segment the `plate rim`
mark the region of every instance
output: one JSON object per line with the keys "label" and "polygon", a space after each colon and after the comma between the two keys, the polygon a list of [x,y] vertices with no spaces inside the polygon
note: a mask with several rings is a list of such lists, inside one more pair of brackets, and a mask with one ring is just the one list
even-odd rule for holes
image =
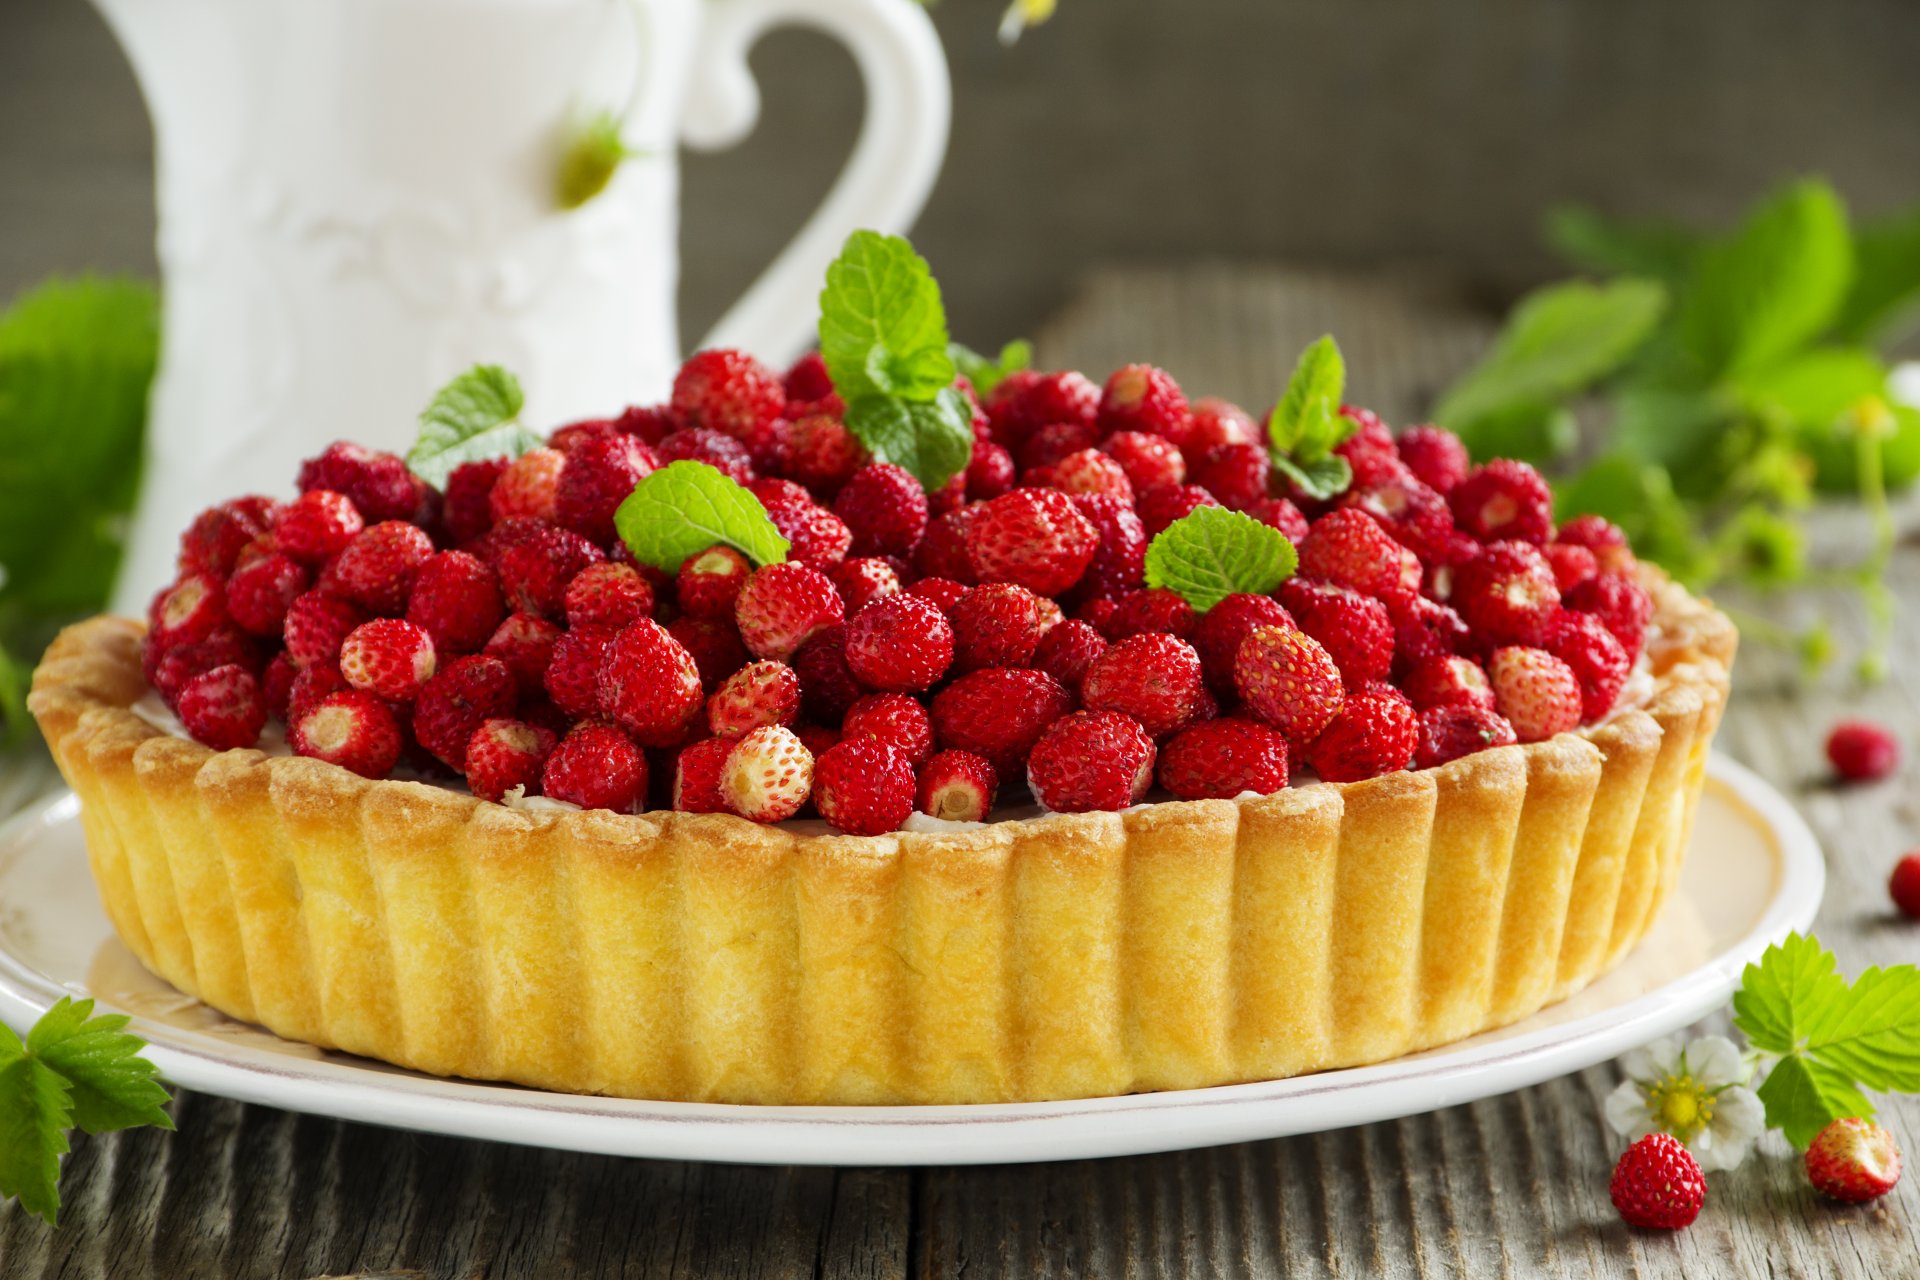
{"label": "plate rim", "polygon": [[[130,1029],[149,1041],[148,1055],[165,1079],[183,1088],[288,1110],[417,1131],[597,1154],[764,1164],[893,1166],[1025,1162],[1146,1154],[1330,1130],[1455,1106],[1578,1071],[1693,1022],[1727,1002],[1743,967],[1770,943],[1812,923],[1825,889],[1825,858],[1814,834],[1787,798],[1751,769],[1714,753],[1706,773],[1758,817],[1774,838],[1780,857],[1780,882],[1748,931],[1694,969],[1620,1005],[1470,1050],[1440,1048],[1420,1056],[1272,1081],[1062,1101],[934,1106],[761,1106],[617,1099],[553,1093],[496,1083],[442,1078],[329,1058],[306,1060],[234,1043],[202,1048],[196,1033],[135,1016]],[[72,989],[37,971],[0,944],[0,1018],[19,1031]],[[77,797],[63,789],[0,825],[0,861],[67,808],[77,813]]]}

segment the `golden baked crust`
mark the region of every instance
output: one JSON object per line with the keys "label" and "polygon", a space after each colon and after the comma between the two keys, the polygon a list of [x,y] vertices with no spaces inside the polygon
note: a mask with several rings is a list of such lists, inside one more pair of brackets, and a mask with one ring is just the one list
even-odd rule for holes
{"label": "golden baked crust", "polygon": [[1580,988],[1611,967],[1641,938],[1678,874],[1737,643],[1727,618],[1648,568],[1656,601],[1651,700],[1591,730],[1358,783],[1308,785],[1257,799],[1160,803],[1121,813],[1054,815],[941,834],[805,836],[720,815],[526,812],[421,783],[366,780],[319,760],[212,749],[154,728],[127,708],[143,695],[137,622],[101,616],[66,630],[36,672],[30,706],[81,804],[90,864],[120,938],[156,975],[226,1013],[298,1040],[441,1074],[640,1098],[779,1104],[945,1103],[1053,1099],[1268,1079],[1394,1057],[1514,1021]]}

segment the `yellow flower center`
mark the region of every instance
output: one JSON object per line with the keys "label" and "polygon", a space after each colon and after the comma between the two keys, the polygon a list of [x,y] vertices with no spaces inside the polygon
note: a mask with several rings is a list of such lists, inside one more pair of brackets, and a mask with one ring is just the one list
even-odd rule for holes
{"label": "yellow flower center", "polygon": [[1716,1094],[1703,1088],[1688,1074],[1666,1076],[1645,1086],[1648,1109],[1664,1129],[1685,1144],[1711,1124]]}

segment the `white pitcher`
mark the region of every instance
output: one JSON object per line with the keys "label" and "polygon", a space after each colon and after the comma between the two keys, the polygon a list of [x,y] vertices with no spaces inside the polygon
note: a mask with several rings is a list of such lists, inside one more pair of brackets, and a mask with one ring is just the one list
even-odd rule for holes
{"label": "white pitcher", "polygon": [[[932,25],[914,0],[96,0],[127,50],[154,119],[165,348],[153,396],[145,480],[115,605],[136,611],[171,575],[177,535],[203,505],[248,491],[285,492],[299,461],[340,437],[404,452],[431,392],[474,362],[503,363],[523,378],[529,424],[543,427],[664,398],[682,350],[676,333],[678,145],[723,149],[751,131],[760,103],[745,57],[761,33],[782,22],[818,26],[848,43],[866,82],[867,114],[851,158],[833,190],[791,244],[700,344],[745,347],[774,362],[793,358],[809,340],[823,271],[850,229],[904,230],[921,209],[944,155],[950,108],[948,74]],[[603,193],[573,212],[556,206],[554,173],[569,130],[607,109],[621,115],[623,142],[636,150]]]}

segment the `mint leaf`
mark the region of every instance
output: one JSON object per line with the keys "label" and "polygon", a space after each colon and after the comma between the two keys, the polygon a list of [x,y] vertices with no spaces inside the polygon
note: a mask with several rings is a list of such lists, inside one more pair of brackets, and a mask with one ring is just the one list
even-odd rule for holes
{"label": "mint leaf", "polygon": [[0,1197],[17,1197],[25,1208],[51,1224],[57,1223],[59,1204],[58,1183],[61,1157],[69,1151],[67,1132],[73,1121],[67,1083],[54,1071],[28,1053],[13,1030],[0,1023]]}
{"label": "mint leaf", "polygon": [[785,561],[790,544],[773,523],[759,499],[709,464],[681,459],[644,477],[615,512],[615,527],[637,560],[674,574],[685,560],[718,543],[733,546],[761,566]]}
{"label": "mint leaf", "polygon": [[556,176],[555,199],[560,208],[570,210],[579,208],[603,192],[622,163],[638,153],[628,148],[622,139],[620,118],[612,111],[601,111],[572,130],[563,147]]}
{"label": "mint leaf", "polygon": [[1766,949],[1758,963],[1749,963],[1742,972],[1741,987],[1734,997],[1735,1025],[1754,1047],[1775,1055],[1796,1052],[1817,1018],[1844,999],[1846,985],[1836,972],[1836,959],[1814,938],[1795,933]]}
{"label": "mint leaf", "polygon": [[1486,421],[1526,409],[1545,409],[1616,369],[1647,340],[1666,305],[1666,291],[1654,281],[1626,279],[1601,286],[1575,280],[1536,291],[1520,302],[1486,356],[1445,394],[1434,412],[1437,422],[1469,438]]}
{"label": "mint leaf", "polygon": [[33,1028],[27,1040],[27,1051],[65,1078],[71,1087],[73,1122],[91,1134],[147,1125],[172,1130],[173,1123],[163,1108],[170,1097],[157,1081],[153,1064],[140,1056],[145,1042],[123,1030],[130,1020],[123,1014],[92,1016],[93,1001],[63,997]]}
{"label": "mint leaf", "polygon": [[1844,1074],[1798,1055],[1781,1058],[1755,1092],[1764,1106],[1768,1127],[1779,1128],[1796,1149],[1805,1150],[1832,1120],[1855,1116],[1871,1118],[1876,1112],[1873,1105]]}
{"label": "mint leaf", "polygon": [[1844,207],[1824,182],[1809,180],[1793,184],[1755,209],[1731,240],[1706,251],[1679,315],[1679,332],[1688,349],[1709,374],[1748,372],[1772,363],[1821,334],[1836,317],[1853,277],[1853,252]]}
{"label": "mint leaf", "polygon": [[1856,269],[1851,289],[1841,307],[1833,328],[1836,338],[1857,342],[1884,341],[1901,336],[1920,307],[1920,210],[1914,210],[1861,227],[1854,241]]}
{"label": "mint leaf", "polygon": [[1201,507],[1168,525],[1152,541],[1145,556],[1145,581],[1149,587],[1169,589],[1183,597],[1196,611],[1205,612],[1229,595],[1239,593],[1268,595],[1297,568],[1297,553],[1292,543],[1279,531],[1247,515],[1218,507]]}
{"label": "mint leaf", "polygon": [[959,343],[950,343],[949,351],[958,372],[971,383],[977,396],[983,400],[1009,375],[1032,367],[1033,353],[1031,343],[1025,340],[1015,340],[1004,345],[997,360],[991,360]]}
{"label": "mint leaf", "polygon": [[452,471],[467,462],[499,457],[515,458],[540,445],[540,438],[517,421],[524,406],[524,394],[515,376],[499,366],[476,366],[443,387],[420,416],[420,431],[405,460],[414,473],[435,487],[443,490]]}
{"label": "mint leaf", "polygon": [[955,376],[955,363],[948,351],[948,331],[939,287],[926,263],[903,238],[862,230],[850,234],[839,257],[827,268],[825,288],[820,296],[820,350],[836,389],[847,403],[872,395],[896,396],[915,401],[931,401]]}
{"label": "mint leaf", "polygon": [[1352,483],[1351,465],[1345,457],[1330,453],[1309,463],[1299,463],[1284,454],[1275,453],[1271,459],[1273,467],[1284,475],[1308,497],[1323,501],[1343,493]]}
{"label": "mint leaf", "polygon": [[971,409],[961,391],[950,387],[941,390],[929,403],[872,394],[849,403],[845,418],[846,427],[877,461],[899,465],[913,475],[929,494],[938,490],[954,475],[965,469],[971,459],[973,443]]}
{"label": "mint leaf", "polygon": [[1345,377],[1344,359],[1331,336],[1323,336],[1303,350],[1285,390],[1267,422],[1272,449],[1299,464],[1312,463],[1323,458],[1358,427],[1340,413]]}

